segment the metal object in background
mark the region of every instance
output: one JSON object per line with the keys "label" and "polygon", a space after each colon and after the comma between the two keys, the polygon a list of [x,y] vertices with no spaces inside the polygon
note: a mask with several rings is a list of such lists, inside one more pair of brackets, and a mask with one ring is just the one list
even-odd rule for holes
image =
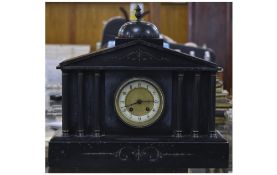
{"label": "metal object in background", "polygon": [[61,76],[59,71],[57,71],[56,66],[58,63],[69,58],[89,53],[90,49],[90,45],[71,45],[65,44],[67,45],[55,44],[47,44],[45,54],[46,71],[45,98],[45,108],[46,136],[46,142],[48,142],[52,136],[54,130],[57,130],[61,128],[62,124],[61,120],[62,116],[62,106],[61,102],[62,98],[62,89]]}

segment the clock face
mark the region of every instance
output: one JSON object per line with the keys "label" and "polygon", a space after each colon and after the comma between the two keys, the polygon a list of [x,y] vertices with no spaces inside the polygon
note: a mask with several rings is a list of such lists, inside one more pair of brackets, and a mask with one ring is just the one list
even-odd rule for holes
{"label": "clock face", "polygon": [[123,83],[119,88],[116,93],[115,100],[115,105],[116,111],[121,120],[127,124],[134,127],[139,127],[139,128],[148,126],[154,123],[160,117],[163,110],[164,102],[164,97],[161,89],[156,83],[151,80],[144,78],[132,78]]}

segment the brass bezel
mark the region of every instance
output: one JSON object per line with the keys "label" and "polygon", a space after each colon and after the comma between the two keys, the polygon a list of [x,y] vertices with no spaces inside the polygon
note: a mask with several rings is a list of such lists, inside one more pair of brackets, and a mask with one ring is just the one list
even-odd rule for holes
{"label": "brass bezel", "polygon": [[[116,91],[114,101],[115,110],[119,118],[126,124],[132,127],[138,128],[142,128],[150,126],[156,122],[161,116],[163,111],[165,101],[163,92],[159,85],[154,81],[150,79],[142,77],[137,77],[126,80],[122,83]],[[135,122],[128,119],[124,116],[119,108],[119,104],[118,101],[119,95],[122,89],[128,84],[136,81],[144,81],[152,85],[157,91],[161,101],[160,106],[157,113],[156,113],[154,117],[149,120],[142,122]]]}

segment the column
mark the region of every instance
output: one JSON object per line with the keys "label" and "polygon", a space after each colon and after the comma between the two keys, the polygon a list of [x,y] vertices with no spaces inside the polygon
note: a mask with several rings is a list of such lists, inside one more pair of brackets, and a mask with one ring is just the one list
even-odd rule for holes
{"label": "column", "polygon": [[82,136],[84,135],[84,121],[83,104],[83,83],[84,85],[83,80],[83,74],[84,73],[80,72],[78,74],[78,124],[77,135]]}
{"label": "column", "polygon": [[64,136],[68,136],[69,132],[69,107],[69,90],[68,88],[70,87],[69,82],[69,73],[63,72],[62,75],[62,132]]}
{"label": "column", "polygon": [[93,106],[95,102],[94,99],[94,91],[93,93],[94,86],[93,88],[94,84],[94,73],[90,72],[89,72],[87,82],[89,86],[88,97],[88,122],[89,130],[90,134],[93,134],[94,132],[93,128],[94,122],[94,115],[93,110],[94,112],[94,106]]}
{"label": "column", "polygon": [[192,133],[193,137],[197,138],[199,133],[199,113],[199,104],[200,86],[200,73],[198,72],[194,74],[193,85],[193,110],[192,127]]}
{"label": "column", "polygon": [[184,91],[183,85],[184,75],[183,73],[179,73],[177,79],[178,77],[177,82],[177,102],[176,119],[176,123],[175,127],[176,125],[175,131],[176,137],[181,137],[182,135],[182,130],[181,125],[183,113],[183,89]]}
{"label": "column", "polygon": [[99,72],[95,72],[94,75],[94,98],[95,100],[93,105],[94,105],[93,112],[94,110],[93,120],[94,118],[93,123],[93,132],[95,136],[100,136],[100,125],[99,121],[100,117],[100,105],[101,101],[100,96],[100,74]]}
{"label": "column", "polygon": [[210,108],[209,110],[210,112],[208,118],[209,123],[208,124],[209,131],[210,137],[214,137],[216,136],[215,133],[215,92],[216,78],[216,74],[214,73],[213,72],[210,76],[209,88],[210,92],[210,97],[209,101],[210,105],[209,104]]}

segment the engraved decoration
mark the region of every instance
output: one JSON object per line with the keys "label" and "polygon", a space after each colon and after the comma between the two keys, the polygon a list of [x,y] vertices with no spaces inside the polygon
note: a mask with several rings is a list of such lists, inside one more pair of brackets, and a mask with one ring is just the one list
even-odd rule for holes
{"label": "engraved decoration", "polygon": [[152,55],[152,54],[146,51],[142,51],[144,50],[140,48],[136,49],[138,50],[134,50],[129,53],[126,55],[122,55],[115,58],[113,59],[120,60],[124,60],[136,62],[140,63],[148,61],[152,61],[167,62],[170,60],[168,58],[161,56],[160,57]]}
{"label": "engraved decoration", "polygon": [[139,161],[143,160],[147,161],[154,162],[164,157],[171,156],[175,157],[184,156],[191,156],[194,154],[188,153],[163,153],[161,152],[156,148],[152,146],[150,146],[142,148],[138,145],[137,147],[130,146],[126,146],[121,148],[115,152],[111,153],[83,153],[83,155],[94,156],[104,156],[102,155],[111,156],[117,158],[122,161],[130,161],[128,160]]}

